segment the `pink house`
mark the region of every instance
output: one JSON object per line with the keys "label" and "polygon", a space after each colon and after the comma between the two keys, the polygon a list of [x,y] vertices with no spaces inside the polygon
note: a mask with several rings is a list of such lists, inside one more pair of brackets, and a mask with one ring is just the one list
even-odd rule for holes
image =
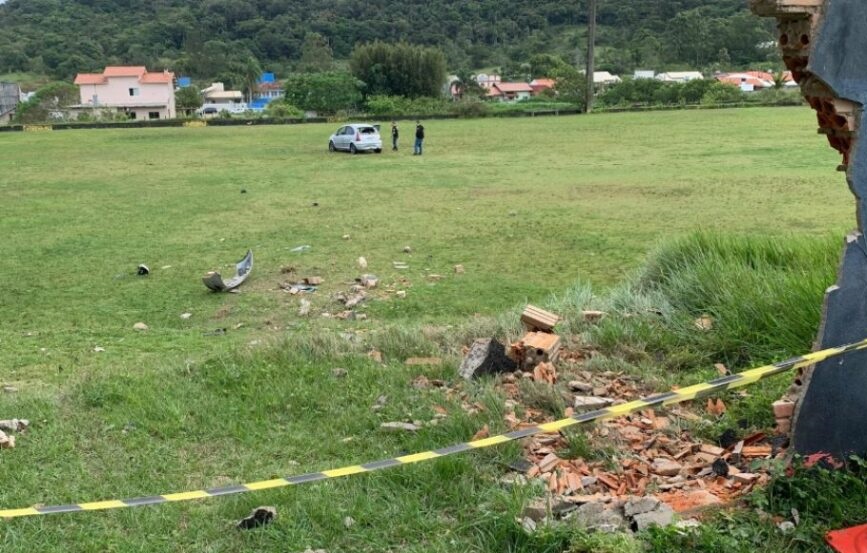
{"label": "pink house", "polygon": [[496,82],[487,90],[487,98],[507,102],[529,99],[533,94],[534,90],[528,83]]}
{"label": "pink house", "polygon": [[170,72],[148,72],[144,66],[124,67],[105,67],[102,74],[78,74],[74,82],[80,88],[81,108],[102,109],[128,113],[132,119],[167,119],[176,117],[174,89],[174,74]]}

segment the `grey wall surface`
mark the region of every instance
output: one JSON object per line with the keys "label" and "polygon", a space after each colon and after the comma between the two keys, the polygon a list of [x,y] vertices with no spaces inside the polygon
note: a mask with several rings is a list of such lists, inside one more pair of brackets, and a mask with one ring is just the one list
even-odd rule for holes
{"label": "grey wall surface", "polygon": [[[796,416],[793,439],[796,452],[803,454],[826,452],[842,458],[853,453],[867,455],[867,352],[859,352],[818,364],[805,383],[806,389]],[[814,42],[809,69],[813,74],[828,85],[842,98],[867,105],[867,3],[863,0],[832,0],[827,5],[825,16]],[[837,285],[827,293],[823,323],[819,336],[819,347],[823,349],[860,341],[867,337],[867,243],[862,233],[855,233],[847,240]],[[857,140],[851,157],[848,174],[850,186],[857,198],[859,228],[867,213],[867,140]],[[865,122],[862,117],[859,128],[863,130]]]}

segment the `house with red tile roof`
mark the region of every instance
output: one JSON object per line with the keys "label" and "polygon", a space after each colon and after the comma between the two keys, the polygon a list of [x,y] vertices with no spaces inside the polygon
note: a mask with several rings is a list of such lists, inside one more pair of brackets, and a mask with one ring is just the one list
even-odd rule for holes
{"label": "house with red tile roof", "polygon": [[[718,81],[740,87],[743,91],[750,92],[758,90],[773,88],[776,86],[776,76],[772,73],[761,71],[744,71],[746,72],[726,73],[717,74],[715,77]],[[788,71],[781,74],[783,87],[795,87],[798,85],[794,81],[791,72]]]}
{"label": "house with red tile roof", "polygon": [[174,74],[168,71],[158,72],[148,72],[144,66],[111,66],[106,68],[99,74],[83,73],[77,75],[74,82],[80,89],[80,105],[73,107],[79,110],[109,111],[126,113],[131,119],[168,119],[176,117],[174,86]]}
{"label": "house with red tile roof", "polygon": [[534,92],[532,87],[528,83],[494,82],[488,90],[487,95],[488,99],[494,99],[505,102],[517,101],[531,98]]}
{"label": "house with red tile roof", "polygon": [[547,90],[552,90],[555,88],[556,84],[555,80],[551,79],[543,78],[539,78],[541,79],[536,79],[530,82],[530,86],[533,90],[533,96],[538,95]]}

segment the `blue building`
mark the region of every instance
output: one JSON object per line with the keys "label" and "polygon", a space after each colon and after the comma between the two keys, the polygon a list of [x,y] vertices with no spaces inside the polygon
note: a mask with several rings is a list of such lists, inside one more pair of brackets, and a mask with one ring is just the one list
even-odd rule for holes
{"label": "blue building", "polygon": [[264,110],[270,102],[285,95],[283,84],[278,81],[273,73],[269,72],[264,72],[260,78],[250,106],[251,109],[258,110]]}

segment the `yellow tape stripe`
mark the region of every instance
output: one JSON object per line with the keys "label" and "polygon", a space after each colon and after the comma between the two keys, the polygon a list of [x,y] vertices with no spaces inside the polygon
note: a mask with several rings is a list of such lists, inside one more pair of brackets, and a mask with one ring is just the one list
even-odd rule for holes
{"label": "yellow tape stripe", "polygon": [[512,441],[507,437],[503,435],[498,435],[500,436],[495,436],[485,439],[475,441],[467,444],[471,447],[476,449],[480,449],[489,447]]}
{"label": "yellow tape stripe", "polygon": [[409,464],[421,462],[434,459],[443,456],[432,451],[429,451],[416,454],[398,457],[396,460],[404,464]]}
{"label": "yellow tape stripe", "polygon": [[281,478],[282,479],[276,479],[245,484],[244,486],[251,491],[256,491],[284,487],[289,485],[286,480]]}
{"label": "yellow tape stripe", "polygon": [[624,416],[654,406],[666,406],[689,401],[702,394],[719,393],[731,389],[747,386],[774,375],[794,369],[806,367],[831,358],[838,357],[848,352],[867,349],[867,340],[858,343],[808,354],[802,357],[775,364],[748,370],[740,374],[710,382],[694,385],[647,400],[638,400],[604,409],[597,412],[542,424],[527,432],[510,435],[500,435],[457,445],[436,451],[429,451],[388,459],[365,465],[354,465],[322,472],[232,486],[219,490],[199,490],[124,500],[111,500],[52,507],[36,507],[0,510],[0,518],[14,518],[67,512],[104,510],[171,502],[187,501],[232,494],[279,488],[295,484],[302,484],[327,479],[343,477],[403,465],[423,462],[473,449],[488,448],[535,434],[555,432],[571,426]]}
{"label": "yellow tape stripe", "polygon": [[41,514],[35,509],[33,508],[24,508],[20,509],[13,509],[0,511],[0,517],[5,518],[11,518],[32,516]]}
{"label": "yellow tape stripe", "polygon": [[568,427],[578,424],[578,421],[571,419],[565,419],[542,424],[539,424],[538,427],[541,431],[546,433],[551,432],[556,432]]}
{"label": "yellow tape stripe", "polygon": [[360,466],[356,465],[354,466],[350,466],[338,469],[335,469],[323,472],[327,477],[331,478],[335,478],[352,475],[360,473],[367,472],[367,470]]}
{"label": "yellow tape stripe", "polygon": [[166,494],[162,496],[165,500],[170,502],[185,501],[210,497],[210,494],[202,490],[197,491],[183,492],[180,493]]}
{"label": "yellow tape stripe", "polygon": [[104,501],[87,503],[80,504],[79,506],[82,510],[89,511],[106,510],[108,509],[123,508],[128,506],[120,500],[108,500]]}

